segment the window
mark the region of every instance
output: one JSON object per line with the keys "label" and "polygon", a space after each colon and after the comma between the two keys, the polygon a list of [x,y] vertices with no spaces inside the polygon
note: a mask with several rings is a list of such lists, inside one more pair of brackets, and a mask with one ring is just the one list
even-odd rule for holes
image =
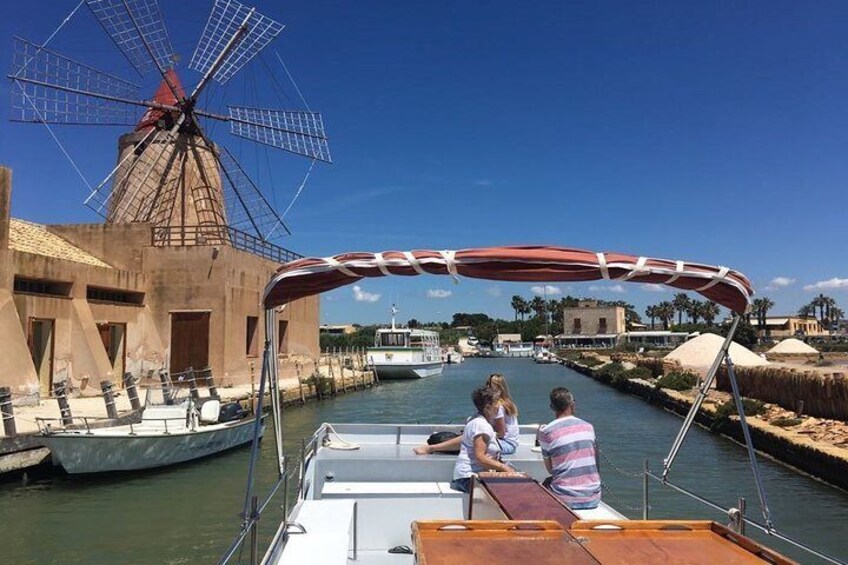
{"label": "window", "polygon": [[574,318],[573,325],[573,333],[578,334],[582,333],[582,328],[581,319],[579,318]]}
{"label": "window", "polygon": [[380,345],[384,347],[407,347],[406,338],[407,334],[403,333],[382,333],[381,338]]}
{"label": "window", "polygon": [[259,318],[255,316],[248,316],[246,320],[246,355],[249,357],[256,357],[258,354],[258,333],[257,331]]}
{"label": "window", "polygon": [[600,319],[599,317],[599,328],[598,332],[602,334],[607,333],[607,320],[605,317],[601,317]]}
{"label": "window", "polygon": [[87,286],[87,300],[91,302],[100,302],[124,304],[139,306],[143,305],[144,301],[144,293],[131,291],[122,289],[112,289],[99,287]]}
{"label": "window", "polygon": [[68,282],[57,281],[41,279],[34,279],[16,276],[14,278],[14,292],[22,294],[34,294],[58,297],[69,297],[72,285],[72,283]]}

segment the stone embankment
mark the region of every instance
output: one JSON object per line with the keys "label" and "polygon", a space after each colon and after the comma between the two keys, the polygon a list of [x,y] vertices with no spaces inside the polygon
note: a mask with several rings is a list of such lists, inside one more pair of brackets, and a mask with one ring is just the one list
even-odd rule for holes
{"label": "stone embankment", "polygon": [[[848,491],[848,424],[843,421],[808,416],[773,404],[765,404],[763,413],[756,416],[746,415],[755,449],[777,460]],[[631,379],[616,383],[616,388],[681,415],[687,414],[697,393],[695,389],[687,391],[675,391],[657,387],[655,380]],[[732,398],[729,393],[719,390],[709,392],[695,420],[699,425],[739,442],[745,442],[738,416],[724,414],[718,409]],[[563,364],[578,372],[608,385],[608,379],[599,378],[602,365],[591,367],[576,360],[563,359]],[[667,374],[659,371],[671,368],[660,359],[644,359],[628,358],[627,362],[653,369],[655,375]]]}
{"label": "stone embankment", "polygon": [[[352,353],[334,352],[317,360],[301,359],[281,364],[279,384],[283,405],[298,405],[376,386],[379,382],[375,374],[364,366],[363,357]],[[57,399],[47,398],[36,404],[17,406],[3,405],[4,414],[11,412],[0,432],[0,476],[14,476],[30,468],[49,464],[50,458],[49,450],[43,446],[39,434],[39,419],[56,427],[61,425],[61,411]],[[117,390],[112,393],[116,418],[110,418],[104,398],[86,397],[67,398],[67,402],[74,424],[95,427],[118,425],[140,421],[140,410],[134,410],[126,390]],[[255,383],[229,386],[219,384],[215,390],[222,403],[239,402],[247,408],[255,403],[259,384]],[[144,402],[146,388],[160,384],[144,378],[139,387],[139,395]],[[198,387],[201,397],[213,396],[207,387]],[[0,390],[0,406],[4,403]],[[269,405],[266,394],[266,410]]]}

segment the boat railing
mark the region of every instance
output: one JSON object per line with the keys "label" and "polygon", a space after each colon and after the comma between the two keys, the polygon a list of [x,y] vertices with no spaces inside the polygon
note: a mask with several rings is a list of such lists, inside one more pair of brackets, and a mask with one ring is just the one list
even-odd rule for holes
{"label": "boat railing", "polygon": [[[92,429],[104,428],[115,425],[115,420],[108,417],[87,416],[83,417],[71,417],[71,424],[60,418],[49,418],[37,417],[36,422],[40,433],[44,435],[50,435],[58,433],[84,430],[86,435],[94,435]],[[162,422],[164,425],[163,434],[168,435],[173,432],[168,427],[168,421],[175,421],[186,422],[186,417],[155,418],[150,418],[146,419],[141,422],[129,422],[117,424],[117,425],[129,427],[129,435],[137,435],[136,427],[142,424],[147,424],[151,422]],[[59,424],[54,427],[53,422],[58,422]],[[190,429],[194,430],[193,425]],[[77,421],[81,423],[73,423]]]}
{"label": "boat railing", "polygon": [[286,459],[282,473],[271,487],[261,504],[257,495],[251,497],[250,511],[248,515],[242,514],[242,524],[235,539],[218,562],[219,565],[224,565],[228,563],[238,554],[237,561],[242,562],[242,551],[244,544],[249,538],[250,548],[249,562],[253,564],[259,563],[259,554],[258,526],[262,515],[271,502],[282,489],[282,509],[284,518],[288,516],[288,483],[290,472],[288,465],[288,459]]}
{"label": "boat railing", "polygon": [[[737,507],[729,508],[715,502],[705,497],[669,481],[651,471],[648,464],[648,460],[644,460],[644,470],[640,473],[642,480],[642,519],[648,521],[651,507],[649,496],[649,484],[651,480],[658,482],[662,485],[699,503],[727,515],[729,522],[728,527],[741,535],[746,535],[746,526],[750,526],[773,538],[778,539],[808,554],[837,565],[846,565],[848,562],[839,559],[824,553],[777,530],[774,526],[758,522],[746,516],[746,500],[743,496],[738,499]],[[623,472],[613,465],[613,469],[632,477],[637,474]]]}

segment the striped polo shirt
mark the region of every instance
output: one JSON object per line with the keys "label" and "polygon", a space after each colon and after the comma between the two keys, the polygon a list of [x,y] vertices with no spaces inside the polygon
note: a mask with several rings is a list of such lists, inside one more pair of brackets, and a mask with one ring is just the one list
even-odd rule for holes
{"label": "striped polo shirt", "polygon": [[550,458],[552,466],[552,474],[551,489],[556,496],[572,509],[586,509],[598,507],[601,496],[601,483],[596,460],[595,435],[592,425],[574,416],[567,416],[553,421],[540,429],[539,439],[542,453],[545,458]]}

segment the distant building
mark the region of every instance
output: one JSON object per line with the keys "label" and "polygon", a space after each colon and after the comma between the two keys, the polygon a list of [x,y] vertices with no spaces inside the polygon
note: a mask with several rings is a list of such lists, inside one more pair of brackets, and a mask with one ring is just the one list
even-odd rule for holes
{"label": "distant building", "polygon": [[500,333],[495,336],[493,343],[494,344],[522,343],[521,334],[507,333],[502,334]]}
{"label": "distant building", "polygon": [[777,317],[767,317],[765,326],[760,327],[759,320],[752,316],[750,322],[753,327],[756,331],[759,337],[764,337],[768,336],[774,339],[780,339],[792,337],[813,337],[830,335],[829,333],[822,325],[820,321],[812,317],[797,317],[793,316]]}
{"label": "distant building", "polygon": [[576,307],[563,307],[564,332],[556,336],[555,341],[558,345],[566,347],[613,347],[618,343],[619,337],[626,331],[625,310],[622,306],[599,306],[596,300],[581,300]]}
{"label": "distant building", "polygon": [[663,330],[656,330],[652,331],[631,331],[624,334],[624,339],[628,344],[650,348],[663,348],[672,349],[685,342],[689,338],[689,333],[685,332],[674,332]]}
{"label": "distant building", "polygon": [[334,335],[347,335],[355,333],[357,330],[356,326],[351,324],[343,325],[325,325],[327,324],[319,326],[319,331],[321,334]]}

